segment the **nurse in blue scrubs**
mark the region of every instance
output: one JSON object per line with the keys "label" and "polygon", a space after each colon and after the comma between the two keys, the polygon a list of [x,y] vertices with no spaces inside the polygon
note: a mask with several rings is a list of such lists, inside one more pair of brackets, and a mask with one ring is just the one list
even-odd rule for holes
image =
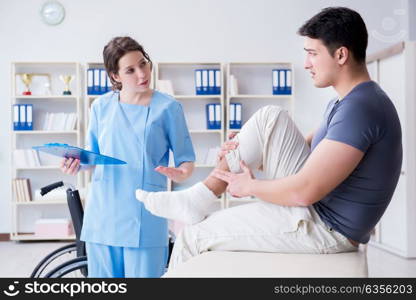
{"label": "nurse in blue scrubs", "polygon": [[[105,47],[103,53],[105,66],[113,86],[113,91],[103,95],[93,102],[90,114],[90,121],[87,136],[88,145],[91,150],[126,161],[127,165],[97,165],[94,170],[87,200],[81,237],[86,244],[89,277],[160,277],[164,273],[168,255],[168,231],[167,220],[153,215],[135,198],[135,190],[139,188],[148,191],[166,191],[167,177],[177,182],[183,181],[191,175],[194,167],[195,156],[181,104],[172,97],[149,88],[151,77],[152,63],[148,55],[138,43],[129,37],[118,37],[111,40]],[[78,160],[70,158],[62,161],[61,168],[66,174],[76,174],[81,168]],[[173,153],[175,167],[168,168],[170,149]]]}

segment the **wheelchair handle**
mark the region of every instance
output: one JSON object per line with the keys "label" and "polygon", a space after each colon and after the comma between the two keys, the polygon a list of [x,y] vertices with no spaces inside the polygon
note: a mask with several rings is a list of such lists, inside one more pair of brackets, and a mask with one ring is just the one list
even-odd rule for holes
{"label": "wheelchair handle", "polygon": [[64,186],[64,185],[63,181],[58,181],[60,182],[56,182],[41,188],[40,193],[43,196],[49,192],[57,188]]}

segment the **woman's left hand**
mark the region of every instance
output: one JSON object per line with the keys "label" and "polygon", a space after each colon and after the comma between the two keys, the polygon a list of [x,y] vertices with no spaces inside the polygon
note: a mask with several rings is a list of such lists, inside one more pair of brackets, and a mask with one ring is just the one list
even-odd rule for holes
{"label": "woman's left hand", "polygon": [[236,174],[218,169],[214,169],[212,175],[215,177],[228,183],[227,191],[234,197],[240,198],[241,197],[246,197],[251,196],[250,191],[250,187],[254,178],[254,177],[251,171],[248,167],[244,162],[245,161],[240,161],[240,165],[243,171],[242,173]]}
{"label": "woman's left hand", "polygon": [[166,176],[173,181],[178,182],[182,181],[185,178],[187,178],[187,175],[185,170],[180,168],[167,167],[161,166],[159,166],[155,168],[155,172],[156,171]]}

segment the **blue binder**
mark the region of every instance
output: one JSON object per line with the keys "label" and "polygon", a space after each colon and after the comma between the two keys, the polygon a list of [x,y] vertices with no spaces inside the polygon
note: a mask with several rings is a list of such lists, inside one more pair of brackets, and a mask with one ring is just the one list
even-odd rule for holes
{"label": "blue binder", "polygon": [[230,103],[230,118],[229,123],[230,129],[241,129],[242,123],[242,104],[240,103]]}
{"label": "blue binder", "polygon": [[207,129],[211,130],[212,129],[216,129],[215,114],[215,103],[209,103],[211,104],[206,104],[206,113],[207,125]]}
{"label": "blue binder", "polygon": [[222,94],[221,93],[221,74],[220,69],[216,69],[215,72],[215,86],[214,93],[218,95]]}
{"label": "blue binder", "polygon": [[279,70],[275,69],[273,69],[272,72],[272,80],[273,92],[274,96],[276,94],[278,94],[278,74]]}
{"label": "blue binder", "polygon": [[196,70],[195,71],[195,83],[196,95],[201,95],[203,94],[202,89],[202,70],[198,69]]}
{"label": "blue binder", "polygon": [[93,85],[94,83],[94,70],[91,68],[90,67],[87,71],[87,87],[88,85],[87,94],[89,95],[93,95],[94,93]]}
{"label": "blue binder", "polygon": [[21,130],[20,119],[20,111],[19,104],[14,104],[13,107],[13,130],[18,131],[16,130]]}
{"label": "blue binder", "polygon": [[273,95],[289,95],[292,93],[291,84],[292,80],[291,75],[291,70],[289,69],[274,69],[273,68],[272,73]]}
{"label": "blue binder", "polygon": [[25,130],[33,130],[33,105],[31,104],[25,104],[26,114],[26,123]]}
{"label": "blue binder", "polygon": [[96,68],[92,70],[94,71],[93,81],[93,94],[95,95],[99,95],[100,93],[100,69]]}
{"label": "blue binder", "polygon": [[214,107],[215,107],[215,123],[214,128],[217,129],[221,129],[221,104],[217,103],[216,103]]}
{"label": "blue binder", "polygon": [[88,165],[114,165],[127,164],[123,161],[112,157],[107,156],[80,148],[66,144],[56,143],[51,143],[41,146],[33,146],[32,148],[38,151],[40,151],[57,156],[62,157],[71,158],[69,157],[80,159],[81,164]]}
{"label": "blue binder", "polygon": [[207,69],[203,69],[201,70],[202,76],[202,93],[203,95],[207,95],[209,93],[208,90],[208,71]]}
{"label": "blue binder", "polygon": [[206,71],[208,71],[208,85],[207,94],[211,94],[209,95],[215,94],[215,70],[211,69],[210,69]]}

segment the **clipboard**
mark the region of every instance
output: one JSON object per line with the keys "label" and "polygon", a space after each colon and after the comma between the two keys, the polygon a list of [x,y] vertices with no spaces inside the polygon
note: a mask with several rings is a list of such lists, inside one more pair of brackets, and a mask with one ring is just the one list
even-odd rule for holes
{"label": "clipboard", "polygon": [[49,143],[42,146],[33,146],[32,148],[35,150],[47,153],[53,155],[61,157],[70,158],[74,158],[79,159],[81,164],[88,165],[115,165],[126,164],[126,162],[112,157],[103,155],[77,147],[66,144],[58,143]]}

